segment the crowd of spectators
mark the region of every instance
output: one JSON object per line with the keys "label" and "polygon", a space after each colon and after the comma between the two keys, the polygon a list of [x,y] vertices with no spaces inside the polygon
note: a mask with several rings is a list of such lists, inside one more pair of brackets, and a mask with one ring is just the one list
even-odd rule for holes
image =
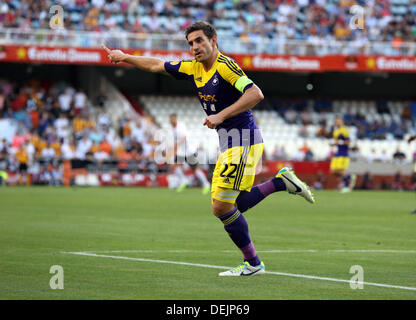
{"label": "crowd of spectators", "polygon": [[[133,119],[121,118],[117,124],[110,123],[110,118],[103,107],[106,98],[103,92],[89,99],[81,88],[76,88],[65,82],[52,84],[47,82],[31,81],[21,84],[14,83],[0,79],[0,118],[11,118],[17,120],[28,133],[15,136],[11,142],[4,140],[0,141],[0,170],[17,171],[31,171],[41,182],[43,173],[53,178],[52,172],[65,160],[79,160],[83,166],[89,163],[98,169],[115,168],[120,172],[157,172],[158,168],[153,161],[155,147],[154,134],[158,126],[151,117]],[[311,103],[303,100],[277,99],[270,98],[263,101],[259,108],[274,108],[289,124],[298,124],[300,129],[298,133],[299,137],[307,138],[307,129],[313,123],[319,129],[314,133],[314,137],[331,138],[332,122],[328,122],[328,116],[334,116],[333,102],[329,100],[316,100]],[[360,114],[350,115],[347,111],[344,115],[345,125],[356,126],[358,139],[386,139],[386,133],[390,133],[397,139],[402,139],[411,124],[411,118],[400,117],[401,123],[391,122],[388,127],[383,123],[381,127],[377,122],[369,123]],[[267,155],[270,159],[276,160],[285,159],[314,161],[314,154],[310,146],[305,144],[290,158],[284,149],[270,150]],[[403,161],[403,153],[398,149],[392,160],[387,157],[386,151],[381,150],[380,154],[374,151],[367,159],[368,162],[376,161],[387,162],[393,160],[398,163]],[[384,102],[378,102],[377,111],[384,113],[389,111]],[[359,151],[351,147],[351,158],[359,158]],[[381,135],[382,129],[386,131]]]}
{"label": "crowd of spectators", "polygon": [[[324,40],[344,40],[364,43],[368,41],[389,41],[395,47],[400,47],[401,42],[414,42],[416,38],[416,0],[380,0],[263,0],[259,1],[243,0],[162,0],[61,0],[57,1],[43,0],[0,0],[0,27],[12,27],[24,30],[39,29],[48,29],[50,20],[49,8],[55,4],[60,4],[64,9],[64,23],[67,30],[105,32],[112,29],[120,34],[124,31],[136,33],[183,34],[183,30],[194,21],[202,19],[209,21],[226,34],[244,40],[254,40],[260,37],[283,40],[296,39],[314,43]],[[364,21],[354,20],[355,24],[363,23],[364,28],[352,29],[350,25],[352,15],[350,8],[354,5],[361,5],[365,10]]]}
{"label": "crowd of spectators", "polygon": [[109,117],[104,108],[100,107],[104,104],[105,94],[100,94],[94,99],[89,99],[81,88],[76,88],[65,82],[55,84],[32,81],[22,84],[12,83],[0,79],[0,119],[7,118],[16,120],[19,124],[19,129],[11,139],[0,139],[0,171],[17,172],[21,173],[22,184],[28,172],[33,179],[32,184],[62,184],[62,164],[64,160],[76,161],[76,166],[99,170],[106,166],[121,173],[126,171],[143,172],[155,171],[159,169],[153,162],[153,132],[157,128],[151,117],[139,117],[135,119],[120,119],[117,125],[112,124]]}
{"label": "crowd of spectators", "polygon": [[[14,119],[21,127],[11,140],[0,139],[0,171],[17,172],[25,173],[22,178],[28,173],[35,179],[31,183],[46,184],[62,184],[62,164],[64,160],[71,160],[75,166],[86,167],[90,170],[120,172],[155,173],[169,169],[158,166],[154,161],[154,154],[156,146],[155,133],[159,127],[151,116],[145,116],[134,119],[122,118],[113,123],[104,108],[106,97],[103,92],[94,97],[88,97],[82,88],[76,88],[67,82],[52,83],[33,80],[22,83],[16,83],[0,79],[0,120],[5,118]],[[313,136],[331,139],[332,122],[326,121],[335,115],[332,100],[320,100],[312,101],[267,98],[257,108],[273,108],[289,123],[298,125],[298,136],[307,138],[303,131],[315,125],[318,129]],[[352,117],[348,112],[344,114],[345,125],[356,126],[357,139],[385,139],[386,135],[372,134],[381,130],[377,122],[367,123],[366,118],[356,114]],[[286,160],[311,161],[315,160],[312,146],[305,143],[290,157],[284,148],[267,151],[267,159],[272,160]],[[400,164],[407,160],[402,150],[397,149],[392,156],[388,156],[386,150],[373,150],[366,159],[369,162],[392,162]],[[412,112],[406,112],[399,118],[403,121],[395,125],[391,122],[388,128],[403,128],[399,131],[390,131],[394,138],[402,140],[412,124]],[[350,155],[352,160],[360,158],[360,151],[356,145],[352,145]],[[390,111],[383,101],[376,104],[378,112],[385,113]],[[414,103],[410,103],[406,110],[414,108]],[[361,135],[361,126],[367,128]]]}
{"label": "crowd of spectators", "polygon": [[[371,115],[366,108],[347,108],[339,113],[343,115],[345,125],[356,129],[354,138],[361,139],[379,140],[390,139],[403,140],[405,135],[416,128],[416,101],[403,102],[403,110],[398,114],[389,108],[386,100],[376,101],[376,113]],[[333,121],[333,115],[338,113],[334,106],[334,101],[330,100],[317,99],[312,101],[297,99],[268,98],[262,102],[265,108],[276,110],[280,116],[286,123],[299,125],[299,136],[304,138],[323,137],[330,138],[331,136]],[[311,125],[318,126],[317,130],[311,133],[307,128]]]}

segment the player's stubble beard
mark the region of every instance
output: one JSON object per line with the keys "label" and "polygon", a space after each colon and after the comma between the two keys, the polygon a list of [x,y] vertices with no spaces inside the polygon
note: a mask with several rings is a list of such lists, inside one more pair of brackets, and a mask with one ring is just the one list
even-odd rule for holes
{"label": "player's stubble beard", "polygon": [[196,61],[201,63],[208,62],[210,59],[215,49],[215,45],[210,42],[210,46],[208,48],[208,46],[202,50],[206,54],[203,54],[198,58],[195,56]]}

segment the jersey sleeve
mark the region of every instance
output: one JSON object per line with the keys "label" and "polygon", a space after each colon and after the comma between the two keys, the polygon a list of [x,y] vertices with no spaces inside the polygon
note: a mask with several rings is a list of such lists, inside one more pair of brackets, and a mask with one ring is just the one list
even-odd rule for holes
{"label": "jersey sleeve", "polygon": [[191,61],[181,60],[183,61],[166,61],[164,65],[166,72],[167,72],[172,75],[175,79],[180,80],[188,80],[192,78],[193,72],[193,62]]}
{"label": "jersey sleeve", "polygon": [[247,77],[246,75],[236,62],[232,59],[220,57],[218,60],[220,64],[219,72],[222,77],[239,91],[243,93],[254,84],[252,80]]}

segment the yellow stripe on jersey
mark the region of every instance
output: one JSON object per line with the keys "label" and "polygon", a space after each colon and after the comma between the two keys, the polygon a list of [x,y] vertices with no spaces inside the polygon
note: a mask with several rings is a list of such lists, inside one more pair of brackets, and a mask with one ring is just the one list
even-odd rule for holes
{"label": "yellow stripe on jersey", "polygon": [[218,71],[222,78],[223,78],[230,83],[230,84],[234,86],[237,80],[241,77],[245,76],[244,72],[237,65],[232,63],[229,59],[227,59],[222,55],[220,55],[217,61],[219,62],[218,67]]}
{"label": "yellow stripe on jersey", "polygon": [[229,59],[227,59],[223,56],[219,56],[218,59],[218,61],[227,65],[230,69],[232,71],[235,73],[239,76],[244,76],[244,73],[238,65],[236,65],[236,63]]}
{"label": "yellow stripe on jersey", "polygon": [[240,164],[238,165],[236,177],[233,188],[235,190],[239,190],[239,189],[244,171],[247,162],[247,158],[250,152],[250,146],[245,146],[242,153],[241,158]]}

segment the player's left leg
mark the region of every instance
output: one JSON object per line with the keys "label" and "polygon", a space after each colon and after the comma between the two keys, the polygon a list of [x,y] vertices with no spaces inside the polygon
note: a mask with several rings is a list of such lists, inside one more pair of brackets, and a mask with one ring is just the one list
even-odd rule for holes
{"label": "player's left leg", "polygon": [[308,186],[298,178],[290,168],[285,167],[280,170],[276,176],[264,183],[255,186],[249,191],[242,191],[236,201],[237,206],[241,212],[244,212],[256,205],[268,196],[273,193],[281,191],[287,191],[292,194],[296,194],[301,196],[311,203],[315,202],[313,195]]}
{"label": "player's left leg", "polygon": [[244,212],[256,205],[268,196],[273,193],[281,191],[287,191],[292,194],[296,194],[300,195],[310,202],[314,204],[314,199],[309,187],[296,176],[292,170],[286,167],[282,168],[273,178],[261,184],[251,187],[254,182],[255,174],[257,165],[262,163],[260,161],[263,151],[263,144],[257,144],[252,146],[251,145],[250,155],[244,168],[239,183],[240,190],[242,190],[236,201],[237,206],[240,211]]}
{"label": "player's left leg", "polygon": [[284,183],[281,178],[273,177],[273,178],[261,184],[252,187],[250,191],[241,191],[236,201],[237,206],[241,212],[244,212],[258,204],[268,196],[273,193],[286,190],[286,187]]}

